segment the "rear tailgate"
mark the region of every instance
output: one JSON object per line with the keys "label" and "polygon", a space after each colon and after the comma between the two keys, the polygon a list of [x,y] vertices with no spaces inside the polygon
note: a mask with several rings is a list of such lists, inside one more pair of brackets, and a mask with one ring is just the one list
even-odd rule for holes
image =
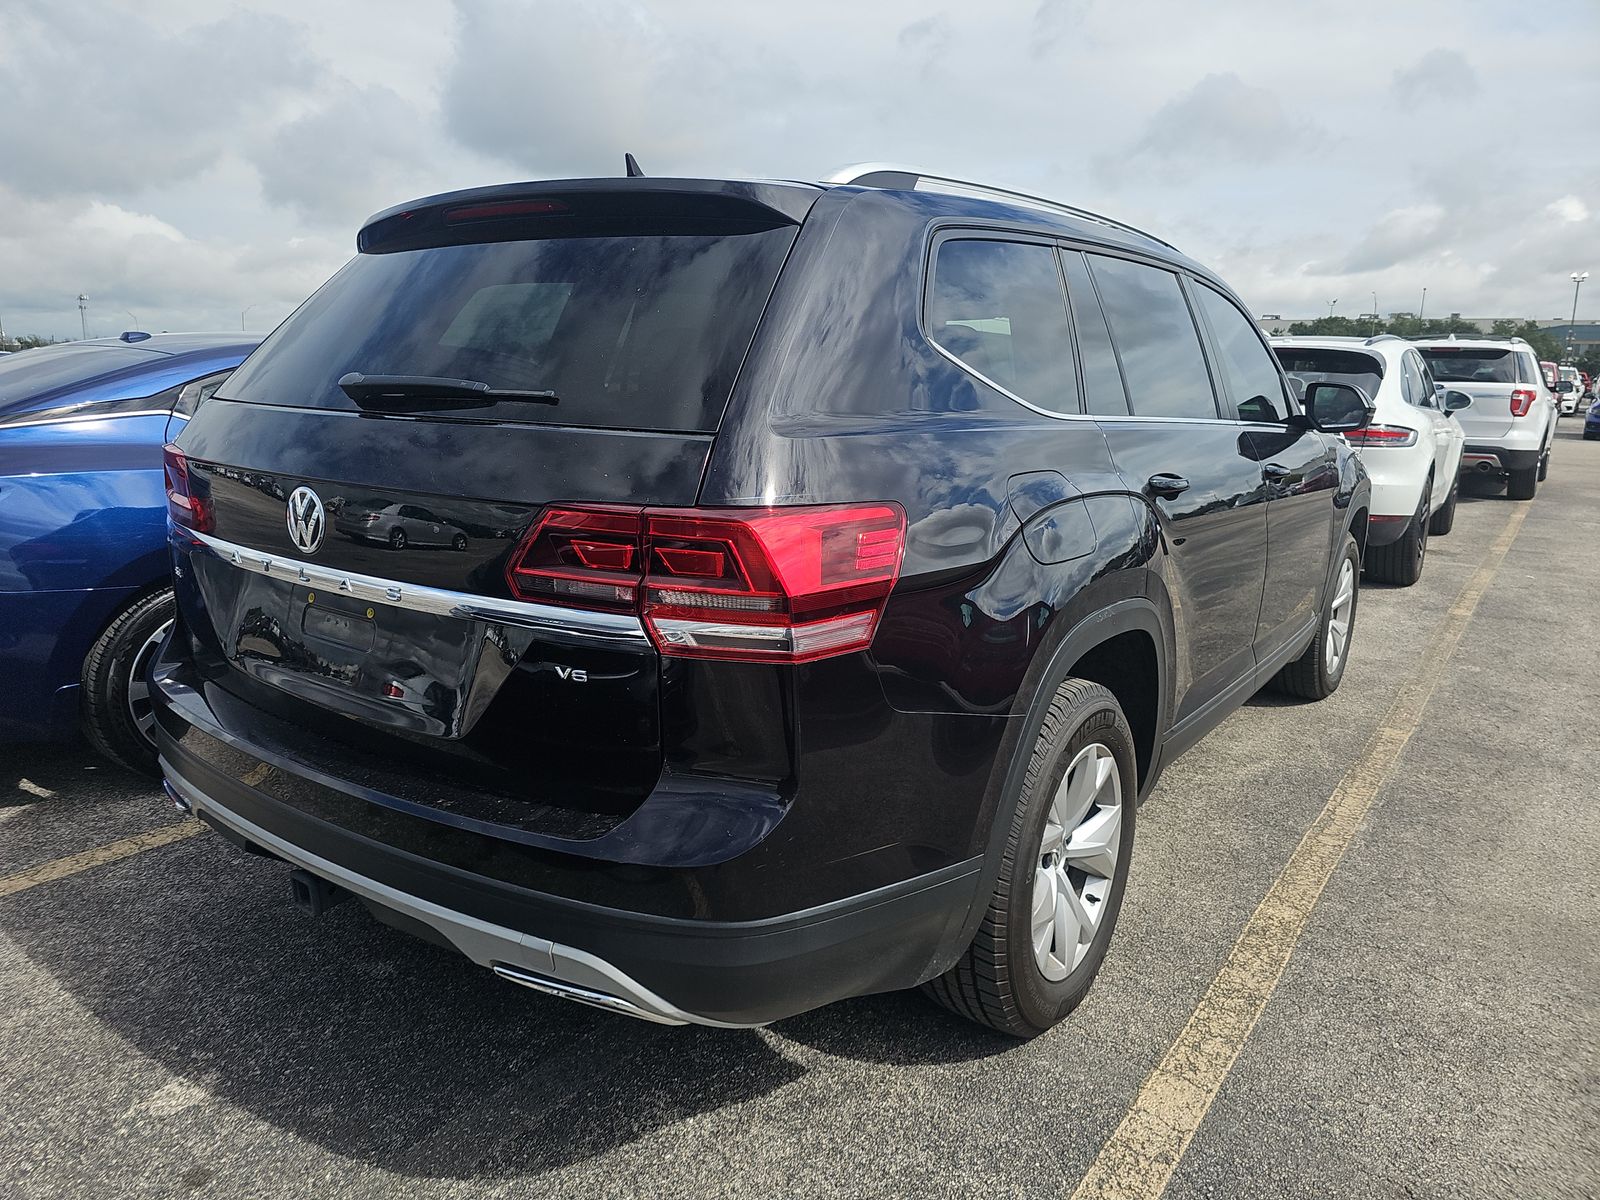
{"label": "rear tailgate", "polygon": [[1512,431],[1511,393],[1517,388],[1537,388],[1537,381],[1520,379],[1520,356],[1510,348],[1437,345],[1419,347],[1437,382],[1471,397],[1473,405],[1456,413],[1469,442],[1495,441]]}
{"label": "rear tailgate", "polygon": [[[517,208],[509,224],[474,207],[470,231],[440,226],[441,245],[420,244],[413,226],[402,250],[363,253],[310,301],[200,411],[180,440],[190,487],[205,509],[188,543],[189,580],[179,580],[184,619],[207,682],[274,721],[297,754],[333,755],[327,769],[347,776],[359,767],[428,805],[464,781],[492,796],[601,813],[626,813],[648,793],[662,769],[659,656],[633,615],[536,604],[513,595],[506,572],[514,550],[546,506],[560,502],[691,505],[733,380],[794,235],[794,224],[752,212],[732,223],[723,206],[708,226],[677,212],[666,233],[616,215],[549,228]],[[476,399],[401,394],[353,399],[338,383],[349,375],[482,381],[501,395]],[[583,210],[583,198],[564,197],[562,216]],[[519,808],[498,810],[498,820],[518,822]]]}

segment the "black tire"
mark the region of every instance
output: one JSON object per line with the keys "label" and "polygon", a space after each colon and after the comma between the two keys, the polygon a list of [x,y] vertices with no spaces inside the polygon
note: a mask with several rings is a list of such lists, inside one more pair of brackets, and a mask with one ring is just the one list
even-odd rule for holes
{"label": "black tire", "polygon": [[[1330,626],[1334,618],[1334,595],[1330,597],[1311,643],[1300,657],[1280,670],[1269,685],[1277,691],[1307,700],[1323,700],[1337,690],[1347,665],[1355,628],[1359,597],[1360,558],[1355,540],[1347,534],[1345,540],[1343,560],[1352,564],[1353,591],[1350,599],[1346,630],[1346,642],[1335,666],[1330,669],[1324,652],[1328,642]],[[1335,570],[1333,588],[1338,592],[1341,567]]]}
{"label": "black tire", "polygon": [[461,534],[456,534],[452,540],[452,548],[456,551],[463,551],[467,549],[468,541],[465,535]]}
{"label": "black tire", "polygon": [[388,538],[388,543],[391,549],[398,550],[404,549],[407,543],[407,537],[404,531],[399,528],[395,528],[391,532]]}
{"label": "black tire", "polygon": [[1428,507],[1432,488],[1431,477],[1424,487],[1420,507],[1399,539],[1388,545],[1369,548],[1365,566],[1366,575],[1379,582],[1405,587],[1413,586],[1420,578],[1425,561],[1428,535],[1431,529],[1431,520]]}
{"label": "black tire", "polygon": [[132,678],[135,668],[142,675],[155,648],[153,638],[173,622],[176,602],[168,589],[141,598],[112,621],[85,657],[80,680],[80,706],[82,729],[93,747],[103,756],[135,772],[160,777],[155,744],[139,725],[148,719],[142,681]]}
{"label": "black tire", "polygon": [[[1097,683],[1069,677],[1059,686],[1041,722],[1011,819],[996,887],[971,946],[948,972],[922,986],[931,999],[961,1016],[1021,1039],[1043,1033],[1071,1012],[1085,997],[1105,956],[1121,905],[1131,858],[1137,802],[1136,758],[1132,733],[1114,694]],[[1034,877],[1039,867],[1044,827],[1056,790],[1077,755],[1097,742],[1112,753],[1120,786],[1121,828],[1114,869],[1097,928],[1081,961],[1060,981],[1048,980],[1035,959],[1031,938]]]}
{"label": "black tire", "polygon": [[1460,490],[1460,478],[1458,474],[1443,506],[1433,514],[1430,524],[1430,533],[1435,536],[1443,536],[1452,532]]}
{"label": "black tire", "polygon": [[1549,474],[1551,449],[1547,447],[1539,462],[1537,478],[1537,482],[1541,483],[1547,480]]}
{"label": "black tire", "polygon": [[1540,477],[1539,466],[1537,464],[1524,469],[1507,471],[1507,486],[1506,495],[1509,500],[1530,500],[1534,498],[1537,490],[1537,482]]}
{"label": "black tire", "polygon": [[1591,433],[1586,430],[1583,435],[1583,440],[1595,440],[1600,439],[1600,434]]}

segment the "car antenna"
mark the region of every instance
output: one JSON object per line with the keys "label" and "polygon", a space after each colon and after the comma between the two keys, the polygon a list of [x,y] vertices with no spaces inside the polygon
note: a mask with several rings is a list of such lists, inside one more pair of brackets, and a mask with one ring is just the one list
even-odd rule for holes
{"label": "car antenna", "polygon": [[640,167],[635,157],[630,153],[625,153],[625,167],[627,177],[643,177],[644,173]]}

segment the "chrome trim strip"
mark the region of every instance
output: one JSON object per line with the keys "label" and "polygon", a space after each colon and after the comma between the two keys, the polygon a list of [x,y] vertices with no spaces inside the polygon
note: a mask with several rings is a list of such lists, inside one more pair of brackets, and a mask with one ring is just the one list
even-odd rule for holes
{"label": "chrome trim strip", "polygon": [[0,430],[8,430],[62,425],[112,421],[127,418],[149,416],[173,416],[171,409],[159,409],[117,411],[105,413],[77,413],[64,416],[28,421],[17,421],[13,423],[0,422]]}
{"label": "chrome trim strip", "polygon": [[252,573],[313,587],[319,587],[358,599],[418,612],[596,638],[643,648],[651,644],[638,618],[630,614],[593,611],[453,591],[343,571],[294,558],[290,554],[275,555],[184,528],[180,533],[197,541],[221,559]]}

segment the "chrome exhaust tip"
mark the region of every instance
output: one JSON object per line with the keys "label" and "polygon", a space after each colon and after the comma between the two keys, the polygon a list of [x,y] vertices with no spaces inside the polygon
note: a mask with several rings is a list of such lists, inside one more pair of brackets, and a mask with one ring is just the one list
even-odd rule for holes
{"label": "chrome exhaust tip", "polygon": [[685,1021],[651,1011],[621,997],[542,976],[510,964],[496,963],[491,968],[498,977],[546,994],[657,1024],[672,1025],[684,1025]]}
{"label": "chrome exhaust tip", "polygon": [[163,778],[163,788],[177,810],[187,815],[193,815],[192,803],[167,779]]}

